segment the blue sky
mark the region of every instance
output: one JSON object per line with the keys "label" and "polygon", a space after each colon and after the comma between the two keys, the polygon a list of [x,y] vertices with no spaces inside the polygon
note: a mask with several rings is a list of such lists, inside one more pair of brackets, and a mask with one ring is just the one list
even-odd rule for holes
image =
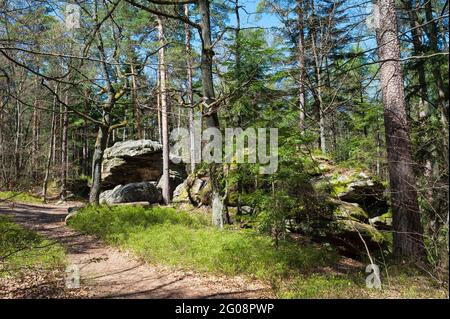
{"label": "blue sky", "polygon": [[[241,27],[263,27],[268,28],[281,25],[276,16],[272,14],[260,14],[259,17],[255,14],[257,6],[260,0],[241,0],[240,5],[245,7],[244,9],[240,9],[241,23]],[[230,16],[230,23],[235,25],[236,21],[234,14]]]}

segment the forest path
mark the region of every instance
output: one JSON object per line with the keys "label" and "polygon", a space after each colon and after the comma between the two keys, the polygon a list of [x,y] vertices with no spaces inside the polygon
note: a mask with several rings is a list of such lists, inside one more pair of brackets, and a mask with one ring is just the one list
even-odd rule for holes
{"label": "forest path", "polygon": [[64,220],[67,214],[68,205],[21,204],[15,203],[13,207],[0,202],[0,214],[12,215],[16,222],[45,236],[60,243],[66,248],[69,265],[77,265],[80,271],[81,285],[89,290],[94,298],[272,298],[270,287],[263,284],[239,277],[232,277],[205,275],[156,265],[149,265],[128,253],[109,246],[96,237],[78,233],[65,225]]}

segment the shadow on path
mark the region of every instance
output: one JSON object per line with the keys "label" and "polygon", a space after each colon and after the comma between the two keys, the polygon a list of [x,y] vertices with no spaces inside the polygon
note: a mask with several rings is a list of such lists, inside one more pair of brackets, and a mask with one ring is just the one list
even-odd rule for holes
{"label": "shadow on path", "polygon": [[32,205],[15,203],[13,210],[8,206],[0,204],[0,214],[12,215],[15,221],[28,228],[32,229],[61,244],[66,248],[69,264],[78,266],[82,285],[88,288],[95,298],[212,298],[272,298],[270,287],[258,282],[250,281],[238,277],[208,276],[182,270],[165,267],[159,265],[147,264],[128,253],[109,246],[104,243],[96,237],[79,233],[67,227],[64,222],[68,206],[44,205],[36,204]]}

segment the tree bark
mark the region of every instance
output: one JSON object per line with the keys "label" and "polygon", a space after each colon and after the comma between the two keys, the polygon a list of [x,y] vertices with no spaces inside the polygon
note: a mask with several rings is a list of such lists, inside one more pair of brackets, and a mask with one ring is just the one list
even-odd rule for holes
{"label": "tree bark", "polygon": [[131,63],[131,99],[135,115],[135,125],[136,129],[135,134],[136,139],[142,139],[142,117],[141,110],[137,102],[137,89],[136,72],[135,67],[133,61]]}
{"label": "tree bark", "polygon": [[297,10],[298,32],[299,32],[297,45],[298,53],[299,75],[298,101],[299,111],[299,124],[300,132],[303,133],[305,129],[305,66],[305,61],[304,42],[305,44],[304,35],[304,5],[303,0],[297,0]]}
{"label": "tree bark", "polygon": [[[315,22],[313,19],[311,28],[311,42],[312,52],[314,57],[316,81],[317,81],[316,95],[317,99],[316,100],[318,104],[319,130],[319,138],[321,151],[323,154],[327,154],[326,139],[325,121],[324,106],[322,96],[322,73],[321,75],[322,67],[322,58],[321,54],[318,50],[316,42],[316,38],[317,34],[314,25]],[[311,0],[311,11],[314,20],[315,15],[314,0]]]}
{"label": "tree bark", "polygon": [[[68,152],[67,154],[68,148],[68,111],[66,106],[64,106],[63,109],[62,132],[61,151],[61,156],[60,179],[60,198],[62,201],[66,201],[67,184],[66,186],[67,178],[67,158]],[[66,88],[64,104],[68,105],[69,101],[69,93],[68,88]]]}
{"label": "tree bark", "polygon": [[408,129],[404,91],[403,77],[400,62],[400,52],[399,41],[397,37],[397,30],[396,11],[393,0],[377,0],[380,16],[379,27],[377,31],[377,41],[379,58],[381,62],[380,76],[384,107],[384,114],[386,141],[390,183],[391,199],[393,222],[394,255],[399,258],[406,258],[412,260],[418,260],[424,257],[423,231],[421,223],[411,151],[411,144]]}
{"label": "tree bark", "polygon": [[[188,117],[190,137],[190,164],[191,172],[195,171],[196,164],[195,147],[194,121],[193,99],[192,68],[191,45],[191,35],[190,26],[185,22],[185,49],[186,53],[187,75],[187,89],[189,109],[188,112]],[[184,4],[184,12],[186,17],[189,17],[189,4]]]}
{"label": "tree bark", "polygon": [[158,16],[157,18],[158,24],[158,35],[161,48],[160,47],[158,58],[159,56],[160,78],[160,91],[161,113],[161,122],[162,144],[163,167],[162,180],[162,195],[164,203],[166,204],[170,203],[170,182],[169,159],[169,150],[168,127],[167,100],[166,76],[167,74],[165,62],[165,40],[163,23],[162,18]]}
{"label": "tree bark", "polygon": [[[431,59],[431,63],[434,80],[438,94],[437,103],[440,114],[440,119],[443,131],[442,142],[442,157],[444,161],[447,173],[449,170],[449,146],[448,135],[449,137],[448,124],[449,115],[448,106],[448,88],[445,87],[442,77],[439,60],[435,59]],[[426,30],[432,53],[439,53],[438,40],[438,28],[433,16],[433,8],[430,0],[425,2],[425,9],[427,24]]]}
{"label": "tree bark", "polygon": [[[211,109],[211,105],[215,100],[215,94],[214,90],[212,66],[214,53],[212,48],[210,20],[210,5],[209,0],[199,0],[198,3],[201,20],[201,31],[200,33],[202,45],[201,58],[201,76],[203,91],[203,98],[205,105],[204,110],[206,114],[203,117],[206,128],[219,128],[219,123],[217,113],[215,110]],[[221,165],[210,163],[209,168],[210,178],[212,189],[212,221],[215,226],[222,229],[224,222],[224,203],[223,190],[219,180]]]}
{"label": "tree bark", "polygon": [[[57,100],[55,95],[52,107],[52,117],[50,133],[51,139],[49,147],[48,156],[45,170],[45,174],[42,191],[44,203],[47,199],[47,194],[48,182],[50,174],[50,170],[52,159],[55,135],[56,113]],[[58,92],[58,85],[56,85],[55,92]]]}
{"label": "tree bark", "polygon": [[92,171],[92,184],[90,193],[89,202],[99,204],[99,198],[101,190],[101,172],[104,150],[106,149],[109,131],[108,127],[104,126],[100,126],[98,130],[93,156]]}

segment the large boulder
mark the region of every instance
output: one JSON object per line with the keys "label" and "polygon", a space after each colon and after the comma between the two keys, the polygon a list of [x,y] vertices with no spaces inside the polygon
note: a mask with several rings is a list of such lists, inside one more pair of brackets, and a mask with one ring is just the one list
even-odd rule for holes
{"label": "large boulder", "polygon": [[325,232],[327,240],[331,241],[340,251],[353,257],[365,252],[367,247],[371,253],[380,250],[380,248],[385,248],[388,242],[381,229],[377,228],[374,224],[370,222],[369,215],[358,203],[351,203],[340,200],[330,199],[330,203],[333,213],[332,220],[326,226]]}
{"label": "large boulder", "polygon": [[389,209],[386,198],[384,194],[385,188],[383,184],[367,174],[361,171],[359,174],[348,177],[344,177],[337,185],[336,190],[336,196],[342,201],[359,204],[368,213],[371,218],[385,214]]}
{"label": "large boulder", "polygon": [[388,242],[382,230],[377,228],[370,220],[368,214],[356,203],[350,203],[329,197],[326,201],[329,208],[329,212],[312,219],[306,220],[301,220],[291,219],[287,221],[287,227],[290,231],[302,233],[311,237],[316,241],[332,243],[339,251],[345,255],[352,257],[357,257],[365,253],[367,247],[371,253],[380,250],[380,248],[385,248]]}
{"label": "large boulder", "polygon": [[[102,189],[110,189],[118,185],[122,185],[139,182],[150,181],[158,181],[162,174],[162,145],[155,141],[141,139],[143,140],[132,140],[116,143],[111,147],[107,148],[104,153],[102,165]],[[183,164],[176,164],[171,161],[170,164],[171,176],[175,177],[171,186],[174,188],[186,177],[185,169]],[[174,154],[169,157],[174,160]]]}
{"label": "large boulder", "polygon": [[337,200],[331,197],[329,200],[330,205],[333,207],[333,214],[336,219],[347,219],[356,221],[364,223],[369,223],[369,218],[367,212],[362,209],[359,204],[355,203],[349,203],[341,200]]}
{"label": "large boulder", "polygon": [[[171,196],[175,196],[174,192],[176,188],[184,182],[184,177],[186,176],[180,173],[182,172],[171,169],[169,171],[169,177],[170,191],[174,194]],[[161,190],[161,192],[164,187],[164,181],[161,175],[156,185]]]}
{"label": "large boulder", "polygon": [[341,170],[337,169],[322,175],[313,177],[311,181],[315,190],[320,193],[325,193],[345,202],[358,204],[362,209],[368,213],[370,219],[371,218],[385,214],[389,208],[385,194],[385,186],[379,181],[368,173],[352,169]]}
{"label": "large boulder", "polygon": [[160,202],[162,198],[160,190],[156,186],[154,182],[141,182],[137,183],[132,183],[124,185],[117,185],[114,189],[105,191],[100,194],[100,203],[107,204],[125,203],[136,202],[143,202],[156,203]]}

